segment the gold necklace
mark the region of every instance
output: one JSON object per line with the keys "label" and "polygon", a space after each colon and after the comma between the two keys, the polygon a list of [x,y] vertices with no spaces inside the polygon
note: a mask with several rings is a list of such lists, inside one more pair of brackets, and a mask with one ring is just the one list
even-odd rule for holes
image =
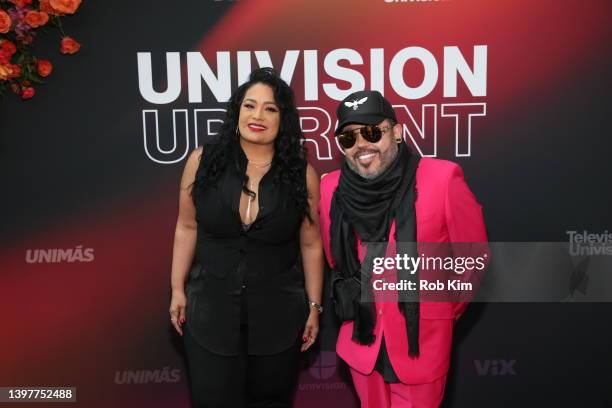
{"label": "gold necklace", "polygon": [[248,164],[252,165],[254,167],[259,168],[266,167],[271,164],[272,161],[266,162],[259,162],[248,160]]}

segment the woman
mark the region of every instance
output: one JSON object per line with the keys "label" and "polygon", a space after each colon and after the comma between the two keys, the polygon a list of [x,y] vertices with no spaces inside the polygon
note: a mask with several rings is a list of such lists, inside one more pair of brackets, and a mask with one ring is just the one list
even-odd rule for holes
{"label": "woman", "polygon": [[175,235],[172,268],[172,297],[170,311],[172,324],[183,337],[187,353],[193,404],[198,407],[285,407],[290,405],[297,378],[299,353],[308,349],[315,341],[318,333],[323,273],[323,256],[318,224],[319,179],[312,167],[307,164],[300,140],[302,135],[291,89],[271,68],[255,70],[248,81],[237,89],[230,99],[218,142],[195,150],[188,159],[181,182],[179,213]]}

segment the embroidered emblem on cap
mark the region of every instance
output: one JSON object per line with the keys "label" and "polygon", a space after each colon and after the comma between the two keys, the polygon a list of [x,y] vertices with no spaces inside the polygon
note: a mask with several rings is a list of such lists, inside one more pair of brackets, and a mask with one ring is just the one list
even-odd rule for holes
{"label": "embroidered emblem on cap", "polygon": [[359,100],[355,100],[352,102],[348,101],[343,103],[345,104],[345,106],[354,108],[353,109],[353,110],[357,110],[359,106],[360,105],[364,103],[368,98],[369,97],[365,97]]}

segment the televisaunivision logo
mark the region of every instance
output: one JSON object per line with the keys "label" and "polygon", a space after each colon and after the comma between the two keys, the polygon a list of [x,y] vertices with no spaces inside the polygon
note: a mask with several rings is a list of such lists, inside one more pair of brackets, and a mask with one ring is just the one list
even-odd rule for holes
{"label": "televisaunivision logo", "polygon": [[25,259],[27,263],[57,263],[92,262],[94,259],[94,248],[85,248],[81,245],[79,245],[74,248],[61,249],[27,249]]}
{"label": "televisaunivision logo", "polygon": [[569,248],[571,256],[582,256],[605,255],[612,255],[612,234],[607,229],[602,233],[591,233],[587,231],[565,231],[569,238]]}

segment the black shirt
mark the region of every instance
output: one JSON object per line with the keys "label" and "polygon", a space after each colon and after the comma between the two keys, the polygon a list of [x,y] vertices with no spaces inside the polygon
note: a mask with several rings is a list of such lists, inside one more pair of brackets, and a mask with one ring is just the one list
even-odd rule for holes
{"label": "black shirt", "polygon": [[[187,285],[187,327],[197,342],[211,352],[223,355],[238,355],[241,324],[248,324],[248,353],[261,355],[278,353],[292,346],[303,329],[309,310],[305,294],[299,242],[299,230],[304,217],[297,209],[293,199],[291,186],[281,182],[274,182],[274,176],[280,169],[273,163],[270,169],[261,179],[258,192],[259,210],[257,218],[245,229],[240,218],[239,206],[243,180],[246,173],[247,159],[242,149],[238,148],[233,159],[214,184],[194,191],[197,226],[197,240],[194,261]],[[205,145],[196,180],[212,147]]]}

